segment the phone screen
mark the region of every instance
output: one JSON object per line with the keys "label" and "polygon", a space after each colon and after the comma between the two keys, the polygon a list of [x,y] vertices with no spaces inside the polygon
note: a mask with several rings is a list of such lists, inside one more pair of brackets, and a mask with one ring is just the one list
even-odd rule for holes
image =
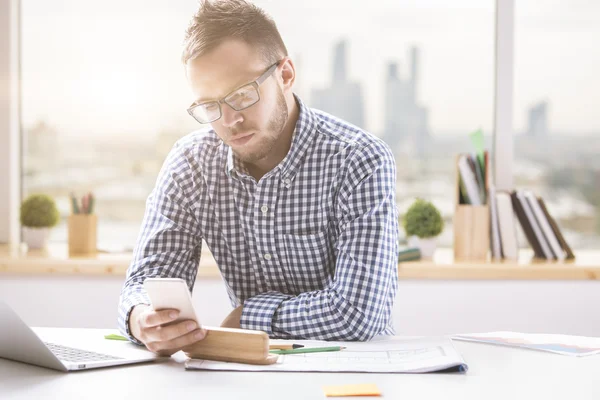
{"label": "phone screen", "polygon": [[147,278],[144,282],[144,287],[150,299],[153,309],[156,311],[167,309],[174,309],[179,310],[179,317],[175,322],[186,320],[193,320],[200,324],[193,306],[191,295],[186,283],[183,279],[175,278]]}

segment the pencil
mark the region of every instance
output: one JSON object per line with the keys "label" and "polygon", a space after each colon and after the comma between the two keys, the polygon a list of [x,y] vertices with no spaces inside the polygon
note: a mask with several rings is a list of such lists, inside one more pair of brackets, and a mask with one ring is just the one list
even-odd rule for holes
{"label": "pencil", "polygon": [[272,354],[277,354],[281,355],[288,354],[314,353],[321,352],[325,352],[340,351],[346,348],[345,347],[337,346],[333,346],[329,347],[325,347],[305,348],[307,347],[294,349],[284,350],[270,350],[269,352]]}
{"label": "pencil", "polygon": [[302,348],[304,347],[304,345],[298,344],[272,344],[274,345],[270,345],[269,348],[271,350],[288,350]]}

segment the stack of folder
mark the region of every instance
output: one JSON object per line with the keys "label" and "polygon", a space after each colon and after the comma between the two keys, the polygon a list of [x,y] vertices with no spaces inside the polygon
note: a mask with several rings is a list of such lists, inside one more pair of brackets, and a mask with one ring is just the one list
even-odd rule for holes
{"label": "stack of folder", "polygon": [[405,248],[400,250],[398,254],[398,262],[402,262],[418,260],[421,258],[420,248],[410,247],[409,248]]}

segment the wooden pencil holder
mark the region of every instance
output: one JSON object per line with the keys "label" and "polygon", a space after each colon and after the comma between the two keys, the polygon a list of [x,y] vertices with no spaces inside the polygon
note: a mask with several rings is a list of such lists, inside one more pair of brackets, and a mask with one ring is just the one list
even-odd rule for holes
{"label": "wooden pencil holder", "polygon": [[458,165],[459,155],[456,158],[455,212],[453,218],[453,234],[454,238],[453,242],[454,258],[460,260],[486,261],[490,247],[490,210],[488,204],[480,205],[460,204],[460,173]]}
{"label": "wooden pencil holder", "polygon": [[456,205],[453,221],[454,235],[454,257],[458,260],[472,260],[483,261],[487,260],[490,243],[490,217],[488,205],[482,205],[478,206],[461,204]]}
{"label": "wooden pencil holder", "polygon": [[80,256],[95,255],[97,251],[97,216],[94,214],[73,214],[68,217],[68,247],[70,256]]}
{"label": "wooden pencil holder", "polygon": [[279,359],[277,355],[269,353],[269,336],[264,332],[260,331],[214,327],[204,327],[207,332],[206,337],[202,340],[191,345],[183,349],[186,355],[191,358],[251,364],[262,365],[274,364]]}

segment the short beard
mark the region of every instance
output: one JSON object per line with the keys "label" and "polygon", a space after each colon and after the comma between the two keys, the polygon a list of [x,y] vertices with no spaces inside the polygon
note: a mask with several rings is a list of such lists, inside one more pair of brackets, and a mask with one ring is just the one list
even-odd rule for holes
{"label": "short beard", "polygon": [[282,90],[278,88],[276,108],[271,117],[267,126],[268,134],[263,138],[256,152],[248,154],[235,154],[242,161],[246,163],[255,163],[270,154],[273,150],[281,136],[284,127],[288,119],[288,110]]}

